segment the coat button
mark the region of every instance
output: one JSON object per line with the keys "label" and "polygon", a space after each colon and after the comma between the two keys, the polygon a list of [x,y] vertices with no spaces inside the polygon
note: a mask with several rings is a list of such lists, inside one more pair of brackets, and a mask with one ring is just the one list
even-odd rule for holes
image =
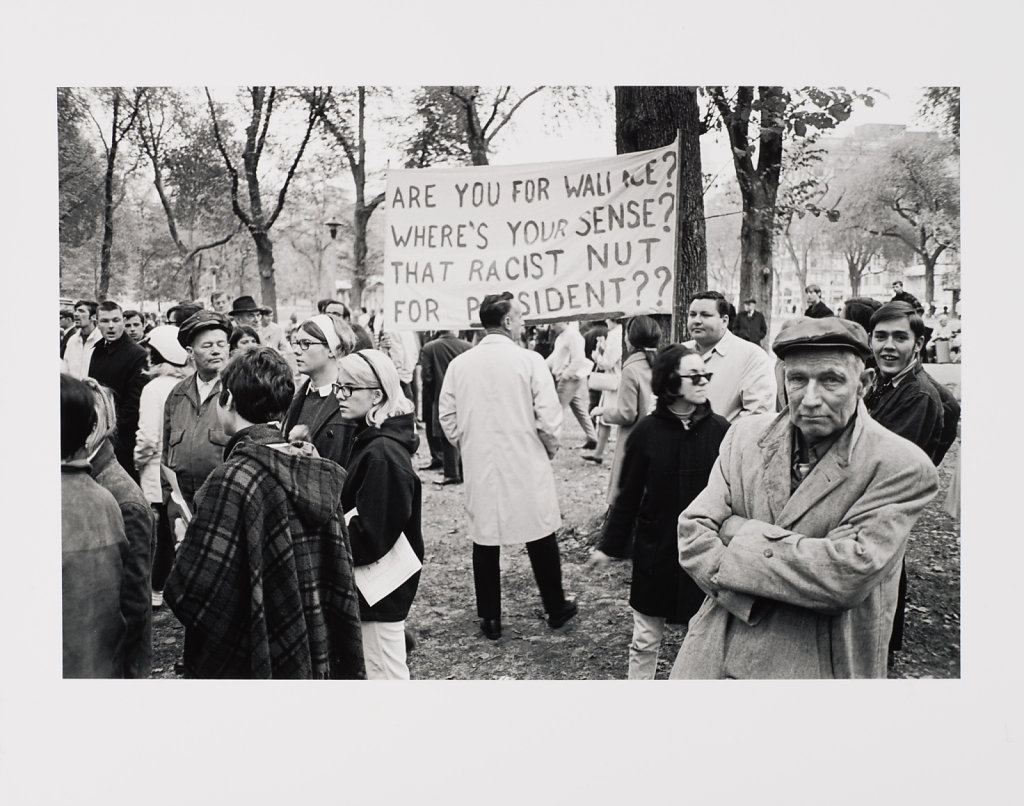
{"label": "coat button", "polygon": [[764,557],[769,558],[773,557],[773,551],[770,549],[765,549],[763,553]]}
{"label": "coat button", "polygon": [[328,438],[332,438],[334,434],[333,431],[334,430],[329,430],[325,433]]}

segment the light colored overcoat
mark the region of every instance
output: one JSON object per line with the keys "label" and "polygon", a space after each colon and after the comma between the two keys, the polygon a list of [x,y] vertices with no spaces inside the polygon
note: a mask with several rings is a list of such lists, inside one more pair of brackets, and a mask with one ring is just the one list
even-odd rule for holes
{"label": "light colored overcoat", "polygon": [[[820,678],[885,677],[888,643],[897,597],[898,581],[909,532],[939,485],[933,464],[919,448],[876,423],[859,402],[854,425],[833,444],[791,496],[792,429],[787,412],[739,418],[726,435],[707,487],[679,517],[679,555],[681,565],[709,596],[693,619],[672,671],[673,678]],[[729,517],[739,517],[729,525],[742,528],[727,545],[718,533]],[[828,532],[846,523],[856,528],[856,536],[829,538]]]}
{"label": "light colored overcoat", "polygon": [[562,413],[554,383],[541,355],[521,347],[502,334],[489,334],[471,349],[452,359],[444,379],[439,400],[439,419],[446,438],[460,449],[463,463],[470,539],[481,545],[511,545],[529,542],[551,534],[562,525],[550,457],[557,449]]}

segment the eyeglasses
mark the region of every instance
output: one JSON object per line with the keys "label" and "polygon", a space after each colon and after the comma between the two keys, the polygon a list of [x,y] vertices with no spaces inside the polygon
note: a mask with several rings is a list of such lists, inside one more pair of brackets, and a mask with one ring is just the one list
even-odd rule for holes
{"label": "eyeglasses", "polygon": [[317,345],[328,346],[326,342],[314,340],[301,339],[303,340],[294,340],[290,341],[291,346],[298,349],[303,352],[308,351],[312,345],[317,344]]}
{"label": "eyeglasses", "polygon": [[333,384],[332,386],[335,394],[340,400],[348,400],[356,390],[373,390],[381,388],[379,387],[373,387],[357,386]]}
{"label": "eyeglasses", "polygon": [[708,372],[706,373],[694,373],[680,376],[681,378],[686,379],[694,383],[696,383],[701,380],[705,382],[710,382],[714,373]]}

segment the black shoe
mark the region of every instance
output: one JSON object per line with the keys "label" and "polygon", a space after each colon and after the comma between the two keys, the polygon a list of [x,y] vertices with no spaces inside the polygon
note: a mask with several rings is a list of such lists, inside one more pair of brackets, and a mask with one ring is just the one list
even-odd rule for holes
{"label": "black shoe", "polygon": [[489,619],[485,618],[480,620],[480,625],[484,635],[491,640],[496,640],[500,638],[502,633],[502,627],[500,619]]}
{"label": "black shoe", "polygon": [[417,469],[424,471],[437,470],[443,469],[443,462],[439,460],[432,460],[429,464],[421,466]]}
{"label": "black shoe", "polygon": [[549,614],[548,619],[549,626],[553,629],[558,629],[564,625],[578,613],[578,607],[575,600],[566,600],[560,610],[555,613]]}
{"label": "black shoe", "polygon": [[603,464],[603,457],[590,454],[581,454],[581,458],[587,461],[592,462],[596,464]]}
{"label": "black shoe", "polygon": [[597,444],[595,440],[587,440],[584,444],[578,447],[582,450],[592,450],[596,448]]}
{"label": "black shoe", "polygon": [[438,486],[457,485],[463,483],[463,480],[458,478],[450,478],[446,477],[439,481],[435,481],[434,484]]}

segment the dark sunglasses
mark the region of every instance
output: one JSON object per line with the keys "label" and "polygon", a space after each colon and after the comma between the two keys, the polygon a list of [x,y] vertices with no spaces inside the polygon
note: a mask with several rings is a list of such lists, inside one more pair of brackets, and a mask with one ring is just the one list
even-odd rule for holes
{"label": "dark sunglasses", "polygon": [[703,373],[695,373],[679,376],[683,379],[689,380],[695,384],[698,380],[702,380],[706,382],[710,382],[714,373],[708,372]]}

